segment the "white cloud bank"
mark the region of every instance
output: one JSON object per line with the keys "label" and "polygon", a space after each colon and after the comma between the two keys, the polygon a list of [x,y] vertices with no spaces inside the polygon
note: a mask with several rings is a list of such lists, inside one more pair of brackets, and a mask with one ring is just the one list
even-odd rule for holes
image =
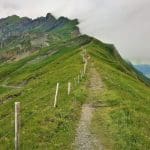
{"label": "white cloud bank", "polygon": [[9,15],[16,14],[22,16],[26,16],[34,18],[45,15],[49,12],[53,13],[56,16],[66,16],[72,18],[78,18],[80,21],[80,28],[82,32],[93,36],[105,42],[114,43],[117,48],[123,57],[133,62],[144,63],[150,63],[150,8],[150,0],[12,0],[0,0],[0,17],[5,17]]}

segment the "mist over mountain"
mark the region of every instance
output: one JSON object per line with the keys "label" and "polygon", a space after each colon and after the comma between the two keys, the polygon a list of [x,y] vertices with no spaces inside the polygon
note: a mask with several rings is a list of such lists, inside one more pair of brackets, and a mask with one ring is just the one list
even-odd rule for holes
{"label": "mist over mountain", "polygon": [[[60,17],[57,19],[50,13],[46,13],[48,14],[44,17],[39,17],[35,19],[33,19],[26,17],[20,17],[16,15],[9,16],[5,18],[0,19],[0,62],[10,61],[15,60],[17,60],[33,53],[45,47],[45,48],[58,43],[62,42],[66,42],[72,39],[82,36],[81,34],[78,26],[79,22],[76,18],[72,20],[65,17]],[[136,70],[129,64],[124,60],[123,60],[113,44],[105,44],[112,49],[112,54],[117,60],[121,60],[122,63],[127,67],[126,69],[132,70],[138,74],[140,74],[139,78],[143,80],[144,79],[149,85],[149,81],[141,74]],[[89,37],[90,36],[85,35],[85,40],[87,36],[91,41],[93,38]]]}
{"label": "mist over mountain", "polygon": [[[0,19],[0,149],[5,150],[13,150],[16,145],[22,149],[31,150],[36,149],[41,150],[45,149],[60,150],[70,150],[75,148],[80,149],[95,149],[95,146],[101,147],[106,147],[106,149],[118,150],[139,149],[147,149],[149,145],[149,126],[150,122],[149,117],[150,99],[149,95],[150,91],[150,79],[145,76],[139,71],[129,62],[123,59],[116,48],[113,44],[105,43],[93,37],[81,33],[79,27],[79,21],[76,19],[71,19],[64,17],[55,18],[52,14],[48,13],[45,17],[40,17],[33,19],[26,17],[20,17],[15,15]],[[19,138],[18,134],[21,135],[20,141],[15,139]],[[20,103],[21,109],[16,107]],[[16,132],[18,127],[20,133]],[[92,142],[95,142],[93,147]]]}
{"label": "mist over mountain", "polygon": [[49,11],[53,13],[56,17],[62,16],[66,16],[73,19],[78,17],[80,21],[80,28],[82,33],[90,35],[95,37],[100,40],[111,43],[114,43],[117,48],[122,56],[130,61],[137,63],[143,63],[148,64],[150,60],[149,56],[150,56],[149,46],[150,32],[149,26],[150,26],[149,16],[150,12],[150,0],[122,0],[118,1],[102,0],[62,0],[58,2],[57,0],[38,0],[40,1],[33,0],[27,1],[29,0],[1,0],[0,10],[1,12],[0,17],[6,17],[11,15],[16,14],[20,16],[28,16],[32,18],[36,18],[44,15]]}
{"label": "mist over mountain", "polygon": [[139,65],[134,65],[138,70],[142,72],[142,73],[150,78],[150,65],[148,64],[137,64]]}

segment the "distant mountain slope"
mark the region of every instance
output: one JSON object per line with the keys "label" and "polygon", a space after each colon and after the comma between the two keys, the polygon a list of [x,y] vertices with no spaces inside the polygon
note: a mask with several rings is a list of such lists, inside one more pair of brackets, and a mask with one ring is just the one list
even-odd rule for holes
{"label": "distant mountain slope", "polygon": [[62,17],[61,17],[57,19],[49,13],[44,17],[40,17],[36,19],[32,20],[32,19],[26,17],[20,18],[21,17],[15,15],[7,17],[7,18],[0,19],[0,60],[3,61],[14,59],[19,55],[23,54],[21,53],[32,52],[37,50],[40,48],[48,46],[53,43],[55,42],[56,43],[60,41],[66,41],[66,40],[74,38],[80,35],[79,29],[76,25],[78,24],[78,20],[69,20],[68,18]]}
{"label": "distant mountain slope", "polygon": [[[0,149],[5,150],[14,150],[14,102],[18,101],[21,102],[21,142],[20,146],[22,150],[34,150],[53,149],[72,150],[76,133],[76,128],[80,117],[82,104],[89,102],[91,103],[90,107],[94,107],[95,111],[92,118],[91,130],[100,140],[106,149],[119,150],[137,149],[138,150],[144,149],[145,150],[150,149],[149,126],[150,122],[149,118],[150,98],[150,80],[137,70],[130,63],[125,61],[119,54],[114,45],[105,43],[87,35],[82,35],[79,31],[77,19],[73,20],[63,17],[57,19],[50,14],[45,17],[40,17],[33,20],[26,17],[21,18],[17,16],[11,16],[6,18],[0,19],[0,37],[1,41],[0,58]],[[91,66],[100,74],[104,84],[102,93],[97,93],[88,99],[89,95],[89,78]],[[81,73],[84,67],[83,55],[88,60],[86,74],[81,80]],[[56,86],[59,81],[59,87],[57,107],[53,108]],[[69,96],[67,90],[68,86],[68,82],[71,82],[71,93]],[[95,84],[98,84],[95,79]],[[94,79],[94,71],[93,76]]]}
{"label": "distant mountain slope", "polygon": [[140,64],[138,65],[134,65],[135,67],[136,68],[144,74],[149,77],[150,77],[150,65],[148,64]]}
{"label": "distant mountain slope", "polygon": [[[0,19],[0,39],[1,43],[0,56],[0,62],[8,61],[13,60],[17,60],[25,57],[43,48],[49,47],[50,45],[68,41],[69,40],[79,37],[81,35],[77,26],[78,25],[78,21],[77,19],[71,20],[67,18],[63,17],[59,17],[57,20],[52,14],[48,13],[45,17],[41,17],[34,19],[35,20],[25,17],[20,17],[15,15],[7,17],[7,18]],[[147,84],[150,84],[149,80],[141,74],[141,73],[134,69],[131,64],[128,64],[122,59],[113,45],[104,43],[104,47],[110,51],[110,52],[116,60],[121,61],[119,62],[123,65],[118,68],[119,69],[124,70],[125,68],[127,72],[132,75],[136,76]],[[101,41],[97,41],[98,43]]]}

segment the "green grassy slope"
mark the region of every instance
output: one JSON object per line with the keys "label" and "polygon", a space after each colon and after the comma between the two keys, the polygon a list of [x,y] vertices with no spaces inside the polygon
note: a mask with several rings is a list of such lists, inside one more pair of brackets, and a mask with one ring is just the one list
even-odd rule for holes
{"label": "green grassy slope", "polygon": [[[83,78],[80,85],[76,86],[75,87],[74,80],[83,68],[83,65],[81,53],[84,47],[86,49],[90,58],[90,63],[93,63],[95,67],[100,74],[105,85],[102,93],[98,93],[98,97],[90,101],[96,105],[96,111],[92,123],[92,131],[99,137],[106,149],[123,150],[131,149],[132,150],[146,150],[150,149],[149,130],[150,118],[149,120],[150,95],[150,80],[145,77],[133,68],[132,65],[124,61],[115,49],[113,45],[103,43],[85,35],[80,36],[79,30],[77,26],[77,20],[69,21],[65,18],[61,18],[57,20],[58,24],[53,28],[48,31],[49,25],[46,21],[39,31],[38,23],[34,31],[28,33],[27,36],[23,34],[20,40],[16,37],[13,36],[8,38],[5,42],[5,47],[1,48],[0,63],[0,149],[5,150],[14,150],[14,102],[17,101],[21,102],[21,149],[26,150],[41,149],[39,150],[48,149],[64,149],[69,150],[73,149],[73,144],[75,137],[76,126],[80,117],[81,105],[86,102],[86,98],[88,97],[87,84],[89,77],[87,76]],[[53,104],[56,85],[58,81],[60,84],[58,99],[58,107],[53,109]],[[48,45],[43,45],[32,47],[32,42],[38,43],[45,35]],[[67,95],[67,84],[70,80],[72,84],[72,91],[70,96]],[[22,54],[26,56],[17,60],[16,58]],[[14,22],[17,23],[19,19],[14,16]],[[29,50],[29,55],[25,55],[23,54]],[[101,104],[104,104],[103,107],[97,107]],[[18,49],[18,44],[20,48],[20,43],[22,48]]]}
{"label": "green grassy slope", "polygon": [[[67,43],[60,45],[54,46],[60,51],[50,56],[48,56],[44,59],[34,62],[37,57],[40,57],[39,53],[19,61],[10,63],[11,64],[5,64],[1,66],[1,84],[7,80],[7,84],[18,86],[18,84],[28,80],[28,84],[23,84],[21,89],[4,90],[1,86],[1,102],[4,102],[0,106],[0,145],[1,149],[14,149],[14,101],[21,101],[21,149],[57,149],[61,147],[63,149],[71,149],[75,134],[76,123],[79,118],[80,107],[83,102],[85,98],[85,91],[83,87],[84,80],[83,78],[83,83],[76,87],[74,83],[74,78],[79,74],[81,69],[83,69],[83,64],[81,55],[81,51],[80,47],[87,42],[89,42],[89,38],[85,38],[84,36],[77,39],[72,40]],[[58,100],[58,107],[53,109],[53,104],[55,92],[56,84],[58,81],[60,85]],[[67,95],[67,83],[70,81],[72,84],[72,91],[70,96]],[[50,47],[49,50],[43,50],[44,55],[47,51],[51,51]]]}
{"label": "green grassy slope", "polygon": [[97,70],[100,74],[105,84],[105,88],[103,92],[98,94],[100,95],[92,102],[97,104],[97,105],[102,103],[105,107],[98,107],[95,112],[92,124],[92,129],[94,133],[98,135],[104,145],[106,149],[125,150],[146,150],[150,149],[149,128],[150,121],[149,117],[150,113],[150,87],[142,82],[137,78],[137,74],[134,73],[129,70],[126,71],[125,66],[121,63],[119,59],[115,59],[111,53],[107,48],[105,48],[104,44],[96,41],[94,41],[86,47],[91,57],[91,62],[93,62]]}

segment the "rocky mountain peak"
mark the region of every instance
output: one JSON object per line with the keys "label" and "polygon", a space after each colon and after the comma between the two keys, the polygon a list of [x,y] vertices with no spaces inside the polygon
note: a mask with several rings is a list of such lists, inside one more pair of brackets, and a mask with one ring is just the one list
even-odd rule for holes
{"label": "rocky mountain peak", "polygon": [[51,13],[47,13],[46,18],[46,20],[49,20],[56,21],[56,19]]}

